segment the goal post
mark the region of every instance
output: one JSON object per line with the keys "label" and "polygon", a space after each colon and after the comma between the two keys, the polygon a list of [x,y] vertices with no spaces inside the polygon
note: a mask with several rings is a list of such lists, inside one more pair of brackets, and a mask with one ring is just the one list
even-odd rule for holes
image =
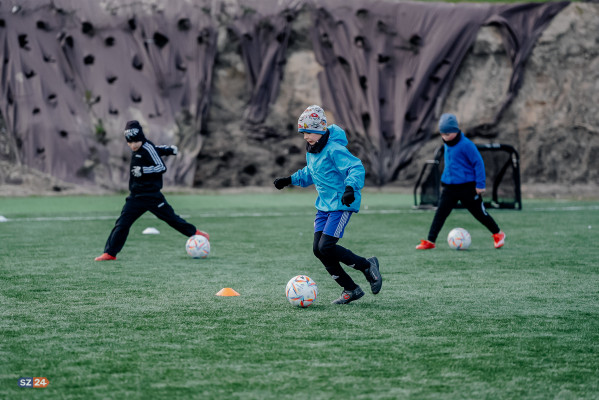
{"label": "goal post", "polygon": [[[485,164],[486,182],[487,190],[483,196],[484,205],[489,208],[522,209],[519,154],[512,145],[492,143],[490,144],[476,144]],[[440,180],[444,165],[443,159],[444,145],[435,150],[434,159],[426,161],[416,182],[414,189],[414,203],[416,208],[436,208],[440,199],[441,187]]]}

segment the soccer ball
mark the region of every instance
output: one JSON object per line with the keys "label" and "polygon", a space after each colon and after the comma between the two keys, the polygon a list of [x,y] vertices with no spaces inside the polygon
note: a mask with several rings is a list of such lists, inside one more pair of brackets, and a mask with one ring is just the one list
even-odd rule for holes
{"label": "soccer ball", "polygon": [[311,305],[316,299],[318,292],[317,284],[309,277],[305,275],[299,275],[292,278],[286,285],[285,293],[288,300],[294,306],[305,308]]}
{"label": "soccer ball", "polygon": [[193,258],[206,258],[210,253],[210,244],[207,238],[201,235],[196,235],[189,237],[186,243],[186,250],[187,254]]}
{"label": "soccer ball", "polygon": [[471,243],[471,237],[468,231],[463,228],[454,228],[449,232],[447,240],[450,248],[457,250],[464,250],[468,249]]}

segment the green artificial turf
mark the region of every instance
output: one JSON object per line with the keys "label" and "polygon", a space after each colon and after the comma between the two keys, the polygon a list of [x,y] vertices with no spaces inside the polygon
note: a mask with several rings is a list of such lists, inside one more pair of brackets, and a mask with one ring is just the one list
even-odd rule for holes
{"label": "green artificial turf", "polygon": [[[124,202],[124,196],[0,198],[0,214],[10,220],[0,224],[0,399],[58,398],[62,399],[171,398],[232,399],[590,399],[599,397],[599,202],[526,200],[522,211],[490,210],[507,236],[505,248],[494,250],[491,235],[463,209],[454,211],[442,231],[435,250],[421,252],[413,248],[426,234],[434,212],[412,210],[412,196],[365,191],[362,212],[353,216],[341,244],[362,255],[379,257],[384,281],[382,292],[374,297],[360,272],[348,271],[367,293],[361,300],[346,306],[329,304],[342,292],[311,253],[314,191],[288,190],[260,194],[166,195],[176,211],[211,235],[212,255],[206,260],[189,259],[184,250],[186,238],[149,214],[137,221],[117,262],[95,262]],[[293,308],[284,297],[286,281],[298,274],[307,274],[319,284],[319,298],[307,309]],[[451,227],[464,226],[472,235],[472,247],[466,251],[451,251],[444,240]],[[19,377],[47,377],[51,383],[45,389],[18,388]],[[226,286],[240,292],[240,297],[215,297],[215,293]],[[141,235],[149,225],[160,229],[161,235]]]}

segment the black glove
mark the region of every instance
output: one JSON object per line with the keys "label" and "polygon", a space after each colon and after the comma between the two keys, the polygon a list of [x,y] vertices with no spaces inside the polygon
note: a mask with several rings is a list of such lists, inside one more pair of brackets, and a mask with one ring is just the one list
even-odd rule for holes
{"label": "black glove", "polygon": [[355,200],[354,189],[350,186],[346,186],[344,194],[342,195],[341,202],[344,205],[349,207]]}
{"label": "black glove", "polygon": [[274,186],[279,190],[283,189],[283,188],[292,184],[292,181],[290,176],[286,177],[280,178],[278,178],[274,180]]}

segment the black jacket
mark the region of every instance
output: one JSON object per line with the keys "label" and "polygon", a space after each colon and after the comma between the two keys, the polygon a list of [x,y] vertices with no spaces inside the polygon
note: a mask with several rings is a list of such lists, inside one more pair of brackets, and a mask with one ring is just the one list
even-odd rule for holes
{"label": "black jacket", "polygon": [[[147,195],[158,194],[163,187],[162,175],[167,169],[161,157],[164,156],[173,155],[173,149],[169,146],[156,146],[151,142],[146,140],[138,150],[132,153],[130,168],[130,172],[129,189],[132,195]],[[135,167],[140,167],[141,177],[136,177],[133,172]]]}

